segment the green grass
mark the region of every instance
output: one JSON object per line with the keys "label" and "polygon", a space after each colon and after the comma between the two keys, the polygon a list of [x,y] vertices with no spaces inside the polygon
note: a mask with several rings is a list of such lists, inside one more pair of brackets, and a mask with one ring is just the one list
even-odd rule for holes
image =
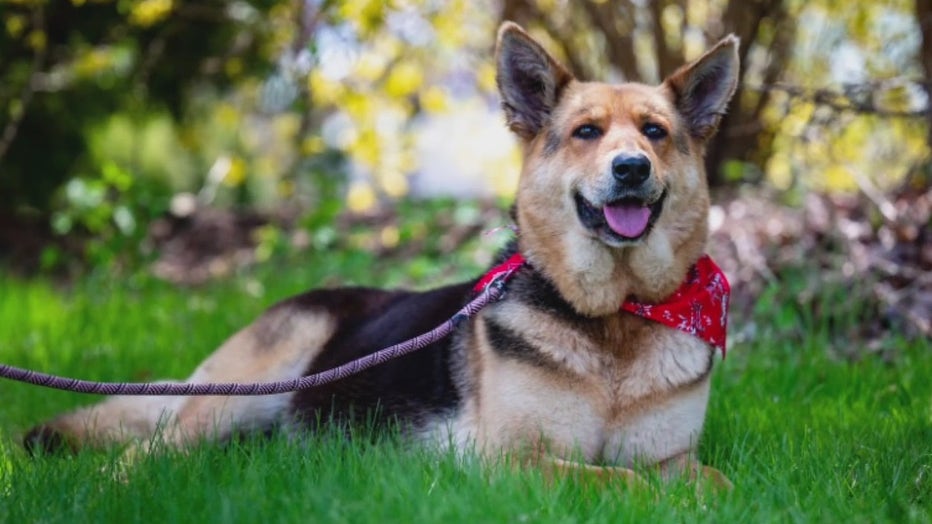
{"label": "green grass", "polygon": [[[87,452],[74,457],[27,458],[17,440],[32,423],[95,398],[0,381],[0,522],[16,522],[424,522],[932,522],[932,356],[929,341],[888,338],[884,359],[869,352],[856,361],[839,358],[830,326],[773,289],[746,318],[756,325],[755,335],[731,346],[727,360],[717,366],[706,429],[701,448],[702,459],[725,472],[737,487],[732,493],[699,497],[686,485],[675,483],[655,492],[580,486],[568,479],[548,484],[535,472],[458,462],[454,457],[407,448],[395,438],[361,439],[349,444],[333,437],[304,441],[272,440],[240,442],[225,448],[204,445],[184,455],[165,453],[147,456],[125,471],[116,452]],[[360,251],[321,252],[270,263],[220,283],[190,289],[174,287],[143,275],[116,278],[102,272],[86,276],[68,287],[59,287],[42,278],[25,281],[0,277],[0,362],[91,379],[136,380],[183,376],[220,342],[274,301],[316,285],[342,283],[425,286],[455,280],[478,270],[474,247],[441,260],[426,258],[390,263]],[[826,288],[825,300],[845,300],[845,292]]]}

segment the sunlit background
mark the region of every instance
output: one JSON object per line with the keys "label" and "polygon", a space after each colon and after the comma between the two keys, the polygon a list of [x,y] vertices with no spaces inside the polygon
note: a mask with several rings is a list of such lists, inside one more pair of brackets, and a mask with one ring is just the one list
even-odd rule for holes
{"label": "sunlit background", "polygon": [[521,22],[581,78],[656,82],[730,31],[742,37],[742,86],[708,158],[710,182],[717,188],[766,187],[790,204],[809,191],[882,193],[903,184],[928,185],[928,71],[932,58],[918,21],[931,10],[925,1],[740,0],[574,1],[547,0],[345,1],[6,0],[0,8],[0,215],[48,223],[56,236],[85,231],[98,238],[139,238],[153,219],[169,212],[181,216],[205,207],[242,207],[309,218],[309,225],[331,218],[336,207],[358,213],[370,213],[407,196],[498,197],[513,193],[521,158],[498,110],[492,54],[496,25],[507,18]]}

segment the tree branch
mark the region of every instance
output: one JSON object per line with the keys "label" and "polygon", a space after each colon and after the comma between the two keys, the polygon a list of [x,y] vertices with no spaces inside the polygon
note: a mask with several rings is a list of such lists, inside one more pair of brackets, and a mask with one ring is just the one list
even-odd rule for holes
{"label": "tree branch", "polygon": [[928,117],[930,110],[929,106],[920,109],[906,110],[891,109],[880,106],[874,99],[875,94],[881,92],[892,84],[898,86],[907,83],[922,85],[929,85],[930,81],[924,80],[919,81],[899,79],[872,81],[845,86],[843,92],[825,88],[809,88],[779,83],[770,85],[756,86],[747,86],[745,88],[760,92],[781,92],[794,98],[803,100],[841,112],[846,112],[892,118],[924,118]]}
{"label": "tree branch", "polygon": [[664,9],[668,6],[669,2],[660,0],[653,0],[650,4],[650,10],[652,27],[653,39],[657,61],[657,79],[662,80],[675,71],[675,70],[684,60],[681,50],[671,49],[667,42],[666,33],[664,30],[662,18]]}

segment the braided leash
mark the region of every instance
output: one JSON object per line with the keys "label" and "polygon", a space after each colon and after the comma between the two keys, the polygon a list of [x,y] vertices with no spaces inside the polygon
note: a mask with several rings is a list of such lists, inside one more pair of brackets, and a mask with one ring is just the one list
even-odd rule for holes
{"label": "braided leash", "polygon": [[71,392],[108,395],[161,396],[205,396],[210,395],[233,396],[251,396],[279,394],[321,386],[361,372],[395,358],[403,356],[423,348],[450,335],[461,322],[474,315],[489,304],[503,298],[505,283],[514,271],[509,271],[499,275],[485,286],[479,295],[442,324],[423,334],[326,371],[285,381],[250,383],[132,383],[86,381],[37,372],[0,363],[0,377],[12,380]]}

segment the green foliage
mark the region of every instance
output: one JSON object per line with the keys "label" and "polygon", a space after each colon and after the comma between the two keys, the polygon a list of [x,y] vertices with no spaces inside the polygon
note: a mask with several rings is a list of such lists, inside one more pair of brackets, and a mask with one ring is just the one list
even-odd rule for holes
{"label": "green foliage", "polygon": [[[132,259],[140,256],[141,241],[146,235],[145,224],[165,212],[169,193],[167,187],[152,180],[134,178],[132,174],[120,168],[116,163],[111,162],[103,165],[98,176],[74,178],[65,183],[62,193],[62,202],[52,217],[52,227],[54,232],[60,235],[67,235],[77,231],[90,236],[84,247],[87,261],[94,266],[111,267],[118,261],[126,262],[126,256]],[[45,260],[50,264],[56,262],[58,258],[48,253]]]}
{"label": "green foliage", "polygon": [[[260,48],[265,30],[260,13],[271,6],[264,2],[241,3],[239,16],[224,2],[200,2],[196,5],[176,4],[170,0],[131,0],[92,2],[75,0],[58,2],[19,2],[4,8],[7,23],[0,39],[0,55],[9,58],[0,64],[0,78],[4,78],[5,89],[0,92],[0,99],[17,134],[2,158],[3,175],[0,179],[0,204],[12,210],[25,206],[48,212],[56,187],[83,172],[100,171],[99,159],[89,156],[86,135],[115,114],[144,119],[151,112],[167,111],[176,118],[184,113],[193,88],[206,83],[222,90],[232,86],[236,76],[219,65],[236,60],[238,74],[259,74],[269,69],[274,56]],[[125,163],[121,167],[135,172],[137,166]]]}

